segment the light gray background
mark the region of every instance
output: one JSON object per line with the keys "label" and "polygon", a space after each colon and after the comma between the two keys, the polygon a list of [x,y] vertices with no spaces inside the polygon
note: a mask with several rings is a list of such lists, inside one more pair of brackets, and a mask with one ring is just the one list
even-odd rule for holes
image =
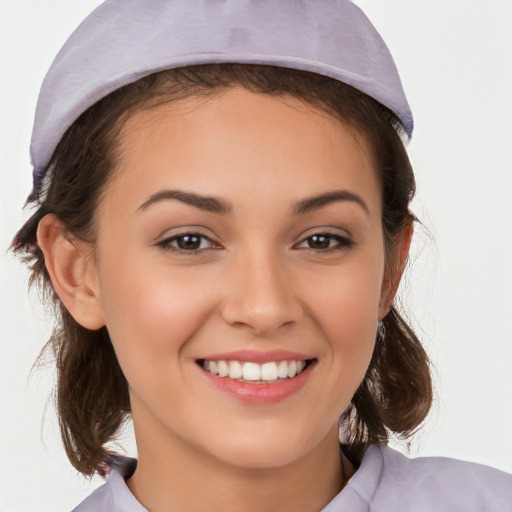
{"label": "light gray background", "polygon": [[[512,197],[512,98],[512,0],[359,0],[394,54],[416,121],[416,132],[409,149],[418,181],[418,195],[412,207],[434,237],[432,242],[425,231],[419,230],[402,296],[434,362],[438,394],[435,409],[427,425],[410,448],[413,455],[445,455],[488,464],[512,472],[512,292]],[[28,150],[31,126],[39,85],[56,52],[70,33],[100,0],[0,0],[0,304],[0,382],[1,404],[0,435],[0,511],[68,511],[102,482],[99,476],[87,482],[70,466],[61,447],[53,409],[47,404],[53,376],[52,368],[42,369],[29,378],[28,372],[50,329],[35,292],[28,300],[26,292],[26,271],[9,255],[4,255],[12,235],[28,215],[20,210],[31,184]],[[134,454],[129,434],[127,448]]]}

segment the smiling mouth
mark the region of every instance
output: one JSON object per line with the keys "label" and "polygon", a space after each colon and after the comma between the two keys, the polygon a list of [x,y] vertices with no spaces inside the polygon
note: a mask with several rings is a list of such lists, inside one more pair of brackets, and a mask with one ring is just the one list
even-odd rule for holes
{"label": "smiling mouth", "polygon": [[316,359],[302,360],[294,360],[272,361],[261,364],[254,362],[247,361],[245,362],[233,360],[211,360],[201,359],[196,362],[206,371],[217,376],[242,382],[253,383],[264,383],[268,384],[282,382],[292,379],[300,374],[308,367],[316,361]]}

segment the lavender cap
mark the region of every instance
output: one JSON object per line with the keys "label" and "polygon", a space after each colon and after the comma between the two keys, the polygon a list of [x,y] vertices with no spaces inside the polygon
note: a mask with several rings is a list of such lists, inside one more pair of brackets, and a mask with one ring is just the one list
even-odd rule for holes
{"label": "lavender cap", "polygon": [[150,74],[167,69],[207,63],[234,63],[263,64],[314,72],[349,84],[380,102],[396,114],[410,138],[413,130],[413,118],[393,59],[385,43],[362,11],[348,0],[106,0],[84,20],[66,42],[52,64],[42,84],[37,106],[31,144],[31,156],[34,169],[34,192],[38,188],[52,154],[66,130],[82,113],[99,100],[115,90]]}

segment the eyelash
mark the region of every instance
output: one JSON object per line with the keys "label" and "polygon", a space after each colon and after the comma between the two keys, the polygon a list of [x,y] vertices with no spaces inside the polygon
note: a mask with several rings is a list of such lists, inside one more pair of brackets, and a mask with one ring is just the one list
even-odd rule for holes
{"label": "eyelash", "polygon": [[[220,247],[210,238],[200,233],[190,232],[186,232],[186,233],[175,235],[155,244],[165,250],[181,254],[192,255],[197,254],[205,250],[212,249],[217,249]],[[327,232],[318,232],[320,233],[315,233],[303,239],[299,244],[299,246],[316,237],[326,238],[329,239],[329,246],[331,241],[336,241],[337,245],[323,249],[308,247],[302,249],[314,252],[330,253],[336,251],[353,249],[355,242],[349,238],[341,235]],[[193,249],[189,250],[172,246],[171,244],[187,237],[192,237],[201,239],[200,244],[205,240],[211,243],[213,247]]]}
{"label": "eyelash", "polygon": [[212,249],[213,247],[194,249],[190,250],[184,249],[177,247],[173,247],[171,243],[187,237],[193,237],[201,239],[200,246],[203,240],[205,240],[209,242],[215,246],[215,242],[210,238],[200,233],[190,232],[179,234],[165,239],[158,243],[157,246],[161,247],[165,250],[171,251],[172,252],[190,255],[198,254],[200,252],[207,249]]}
{"label": "eyelash", "polygon": [[332,241],[336,241],[337,245],[323,249],[317,249],[309,247],[305,249],[316,252],[330,252],[351,249],[355,245],[354,241],[347,237],[337,234],[326,232],[319,232],[311,235],[302,240],[299,245],[308,241],[316,237],[321,238],[326,238]]}

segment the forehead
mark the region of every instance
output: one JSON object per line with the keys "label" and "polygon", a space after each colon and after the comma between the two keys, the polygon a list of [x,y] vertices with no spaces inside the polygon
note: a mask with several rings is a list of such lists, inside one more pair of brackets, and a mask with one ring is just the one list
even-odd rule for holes
{"label": "forehead", "polygon": [[302,196],[347,187],[369,196],[368,201],[379,201],[380,189],[371,150],[365,138],[353,128],[320,109],[293,97],[253,93],[241,88],[231,88],[207,97],[194,97],[138,110],[127,119],[119,135],[116,167],[112,184],[118,190],[130,190],[142,200],[144,195],[161,188],[177,188],[192,189],[199,193],[223,196],[238,193],[245,188],[245,199],[252,195],[265,194],[268,199],[275,197],[298,199]]}

